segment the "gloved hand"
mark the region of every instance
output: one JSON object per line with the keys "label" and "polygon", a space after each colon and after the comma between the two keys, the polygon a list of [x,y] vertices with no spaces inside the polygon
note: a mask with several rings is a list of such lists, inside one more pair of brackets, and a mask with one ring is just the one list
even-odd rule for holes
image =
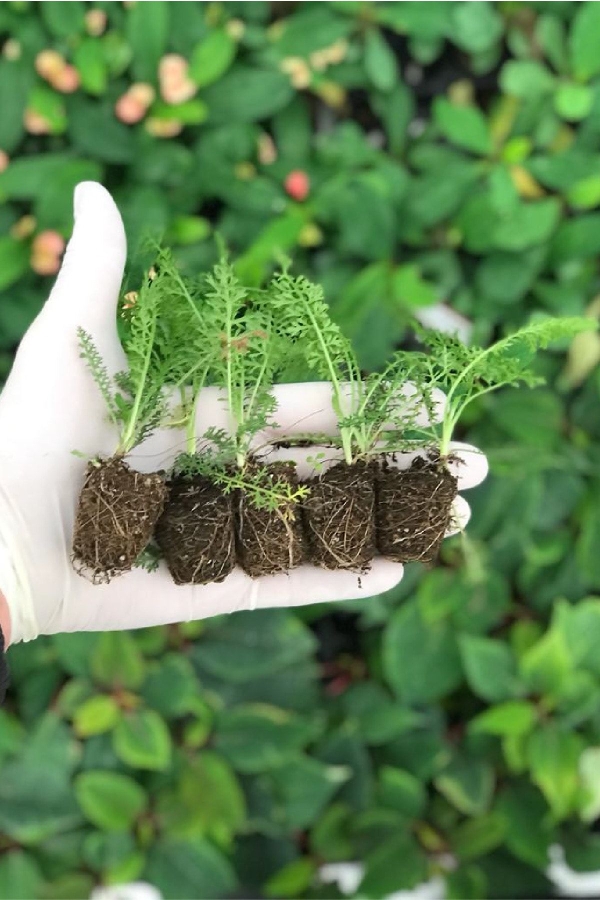
{"label": "gloved hand", "polygon": [[[4,563],[0,552],[0,590],[8,601],[10,642],[34,639],[37,635],[62,632],[118,630],[197,619],[234,611],[364,597],[387,591],[402,579],[403,566],[379,558],[361,579],[346,571],[332,572],[305,565],[288,573],[252,580],[238,568],[222,583],[205,586],[175,586],[164,564],[153,574],[138,568],[103,585],[93,585],[74,572],[70,560],[73,523],[86,462],[71,453],[74,449],[90,456],[114,453],[117,439],[96,386],[79,354],[76,330],[79,325],[90,332],[111,374],[127,367],[117,333],[116,310],[126,256],[126,240],[121,217],[110,195],[99,183],[84,182],[76,187],[74,202],[75,226],[59,275],[46,304],[22,340],[9,379],[0,398],[0,543],[5,549]],[[291,385],[277,387],[278,422],[283,431],[335,431],[328,384]],[[135,469],[146,472],[167,469],[180,449],[180,435],[172,429],[162,429],[137,448],[127,459]],[[486,476],[485,456],[463,445],[465,464],[456,469],[460,489],[476,485]],[[209,424],[222,425],[224,412],[212,388],[201,396],[197,425],[200,436]],[[468,505],[459,497],[455,511],[462,524],[468,519]],[[300,475],[308,473],[306,457],[316,450],[302,451]]]}

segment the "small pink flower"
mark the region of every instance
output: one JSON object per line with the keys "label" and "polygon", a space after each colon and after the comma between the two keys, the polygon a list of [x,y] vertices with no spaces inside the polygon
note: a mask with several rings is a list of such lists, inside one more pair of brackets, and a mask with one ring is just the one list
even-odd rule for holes
{"label": "small pink flower", "polygon": [[46,118],[30,108],[27,108],[24,112],[23,120],[26,130],[31,134],[36,134],[38,135],[51,133],[51,128],[50,124]]}
{"label": "small pink flower", "polygon": [[147,110],[145,105],[129,93],[126,93],[119,98],[115,105],[115,113],[118,119],[126,124],[135,124],[143,119]]}
{"label": "small pink flower", "polygon": [[293,170],[286,176],[284,183],[284,188],[289,196],[298,201],[303,201],[308,195],[310,188],[310,181],[307,174],[302,170]]}
{"label": "small pink flower", "polygon": [[8,154],[4,150],[0,150],[0,172],[4,171],[8,167],[10,160]]}
{"label": "small pink flower", "polygon": [[127,124],[134,124],[142,120],[153,101],[155,96],[155,91],[152,85],[144,83],[135,83],[128,89],[126,93],[119,98],[115,105],[115,113],[118,119]]}
{"label": "small pink flower", "polygon": [[40,52],[37,54],[34,65],[37,72],[44,79],[49,80],[57,76],[62,71],[66,64],[64,59],[61,54],[54,50],[49,49]]}
{"label": "small pink flower", "polygon": [[9,38],[4,44],[2,49],[2,53],[5,58],[11,61],[20,59],[22,52],[22,47],[19,41],[13,38]]}
{"label": "small pink flower", "polygon": [[106,14],[103,10],[93,9],[87,12],[85,16],[85,22],[87,33],[93,36],[98,36],[102,34],[106,28],[107,18]]}
{"label": "small pink flower", "polygon": [[186,59],[178,54],[166,54],[159,62],[159,77],[160,93],[165,102],[172,104],[180,103],[190,99],[195,95],[198,87],[187,77],[189,65]]}
{"label": "small pink flower", "polygon": [[151,84],[140,82],[131,85],[126,93],[147,108],[151,105],[155,98],[155,89]]}
{"label": "small pink flower", "polygon": [[60,259],[65,247],[65,243],[64,239],[57,231],[47,230],[38,234],[34,239],[32,243],[30,262],[31,267],[38,275],[52,275],[57,273],[60,267]]}
{"label": "small pink flower", "polygon": [[61,71],[49,79],[54,88],[63,93],[72,93],[77,90],[80,84],[80,78],[79,73],[73,65],[66,64]]}

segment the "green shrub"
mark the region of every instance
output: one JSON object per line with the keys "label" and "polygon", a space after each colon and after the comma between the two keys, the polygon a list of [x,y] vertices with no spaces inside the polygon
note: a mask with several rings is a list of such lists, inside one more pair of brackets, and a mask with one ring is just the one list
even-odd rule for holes
{"label": "green shrub", "polygon": [[[600,522],[598,337],[589,333],[539,363],[549,387],[487,396],[471,408],[460,436],[488,451],[493,473],[469,498],[474,511],[467,537],[446,542],[441,565],[429,571],[411,566],[398,589],[367,601],[241,614],[189,625],[123,634],[61,635],[10,649],[14,688],[0,716],[0,896],[53,898],[86,897],[93,884],[143,878],[155,883],[167,898],[244,896],[331,897],[314,874],[323,861],[357,860],[365,864],[362,896],[379,897],[439,872],[449,852],[459,865],[446,875],[449,897],[548,897],[547,848],[559,841],[576,869],[600,869],[600,844],[591,824],[600,814]],[[324,284],[333,315],[358,348],[361,367],[376,371],[405,339],[408,318],[442,302],[472,322],[473,340],[483,345],[526,322],[534,311],[573,315],[598,313],[600,225],[600,4],[592,2],[314,3],[4,3],[0,7],[0,148],[10,159],[0,176],[0,372],[7,373],[16,344],[48,293],[60,243],[72,229],[72,188],[81,179],[100,179],[117,199],[134,250],[148,225],[176,247],[178,263],[192,272],[215,260],[214,228],[229,242],[245,277],[260,283],[282,252],[294,257],[296,269]],[[190,62],[175,94],[158,92],[160,61],[173,52]],[[124,122],[152,92],[131,86],[152,84],[156,97],[135,125]],[[78,74],[46,54],[56,50]]]}

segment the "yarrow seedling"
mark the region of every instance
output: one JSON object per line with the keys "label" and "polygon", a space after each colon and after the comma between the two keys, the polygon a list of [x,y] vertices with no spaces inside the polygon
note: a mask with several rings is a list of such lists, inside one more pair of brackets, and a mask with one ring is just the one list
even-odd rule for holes
{"label": "yarrow seedling", "polygon": [[[182,418],[186,431],[186,452],[178,456],[173,467],[171,500],[159,524],[158,538],[168,557],[180,556],[175,545],[181,543],[181,508],[175,530],[173,489],[183,504],[200,503],[199,490],[205,504],[210,490],[213,511],[222,517],[195,535],[195,548],[187,546],[188,563],[195,559],[194,581],[205,579],[207,566],[214,581],[214,566],[198,561],[198,547],[214,535],[202,556],[223,559],[224,547],[217,554],[213,540],[231,535],[230,524],[222,519],[231,506],[223,495],[229,495],[235,506],[234,524],[244,567],[254,575],[287,569],[302,559],[301,530],[296,505],[308,492],[297,483],[293,466],[284,463],[265,465],[256,458],[256,438],[266,427],[272,426],[276,403],[271,390],[278,370],[282,365],[282,343],[273,332],[271,308],[259,303],[239,280],[224,255],[205,278],[193,282],[182,279],[168,251],[160,253],[158,266],[168,280],[174,299],[164,323],[171,354],[171,383],[182,391]],[[206,384],[220,388],[231,422],[231,429],[208,428],[198,443],[196,436],[196,414],[201,390]],[[223,576],[233,564],[233,540],[228,540],[228,561],[218,573]],[[190,522],[185,533],[191,535]]]}
{"label": "yarrow seedling", "polygon": [[[169,250],[154,244],[155,264],[140,291],[128,291],[122,308],[128,369],[111,379],[90,334],[79,329],[80,351],[103,397],[119,438],[113,458],[89,460],[74,533],[73,562],[97,581],[128,570],[136,561],[155,569],[157,557],[149,542],[153,535],[176,583],[205,583],[225,578],[237,561],[252,576],[287,571],[305,560],[326,568],[367,569],[375,553],[400,562],[433,560],[450,525],[457,486],[452,450],[452,433],[470,403],[501,387],[542,382],[531,367],[536,350],[595,326],[589,318],[537,319],[488,348],[464,346],[457,338],[415,326],[425,350],[413,353],[396,352],[382,372],[363,375],[352,345],[331,319],[322,289],[301,276],[293,277],[286,266],[263,288],[246,288],[223,252],[212,271],[201,277],[183,278]],[[331,384],[331,405],[337,420],[337,434],[280,434],[273,388],[291,360],[301,360],[304,369]],[[184,429],[184,451],[178,455],[165,483],[161,474],[144,475],[131,469],[123,457],[160,425]],[[280,445],[309,442],[315,474],[306,484],[299,483],[293,462],[264,462],[269,430],[283,436]],[[229,427],[198,429],[197,418],[208,387],[216,388],[229,416]],[[181,399],[179,410],[167,420],[167,390]]]}
{"label": "yarrow seedling", "polygon": [[163,478],[155,474],[142,474],[131,469],[123,458],[158,427],[165,414],[164,388],[167,361],[161,343],[159,324],[161,305],[160,277],[147,280],[140,290],[129,316],[128,333],[124,343],[129,370],[117,373],[111,378],[91,335],[82,328],[78,329],[80,352],[104,400],[109,419],[119,436],[114,454],[108,459],[94,458],[88,462],[85,482],[80,497],[73,538],[73,559],[76,566],[95,581],[102,581],[130,569],[151,538],[154,527],[164,505],[166,494]]}
{"label": "yarrow seedling", "polygon": [[[404,562],[412,560],[431,561],[436,557],[441,542],[451,523],[452,507],[457,491],[457,480],[449,468],[452,452],[452,438],[456,427],[467,407],[476,400],[499,388],[521,384],[534,386],[544,382],[531,367],[536,351],[558,340],[568,339],[581,331],[595,326],[591,319],[573,317],[560,319],[540,319],[532,322],[488,348],[467,346],[456,337],[415,326],[417,334],[427,352],[410,353],[413,386],[428,414],[421,422],[414,421],[409,431],[400,436],[405,451],[417,449],[420,453],[409,469],[404,470],[384,465],[378,477],[378,504],[377,527],[379,550],[389,558]],[[446,395],[439,423],[432,401],[434,389],[442,389]]]}

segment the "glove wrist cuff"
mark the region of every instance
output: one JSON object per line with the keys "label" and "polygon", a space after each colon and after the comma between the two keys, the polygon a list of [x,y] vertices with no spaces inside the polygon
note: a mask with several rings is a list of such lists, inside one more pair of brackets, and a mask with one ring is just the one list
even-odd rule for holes
{"label": "glove wrist cuff", "polygon": [[[10,505],[0,502],[0,589],[6,601],[8,608],[10,623],[10,645],[22,641],[29,641],[37,637],[39,632],[26,569],[13,537],[15,530],[12,526],[12,519]],[[0,501],[6,499],[0,489]]]}

